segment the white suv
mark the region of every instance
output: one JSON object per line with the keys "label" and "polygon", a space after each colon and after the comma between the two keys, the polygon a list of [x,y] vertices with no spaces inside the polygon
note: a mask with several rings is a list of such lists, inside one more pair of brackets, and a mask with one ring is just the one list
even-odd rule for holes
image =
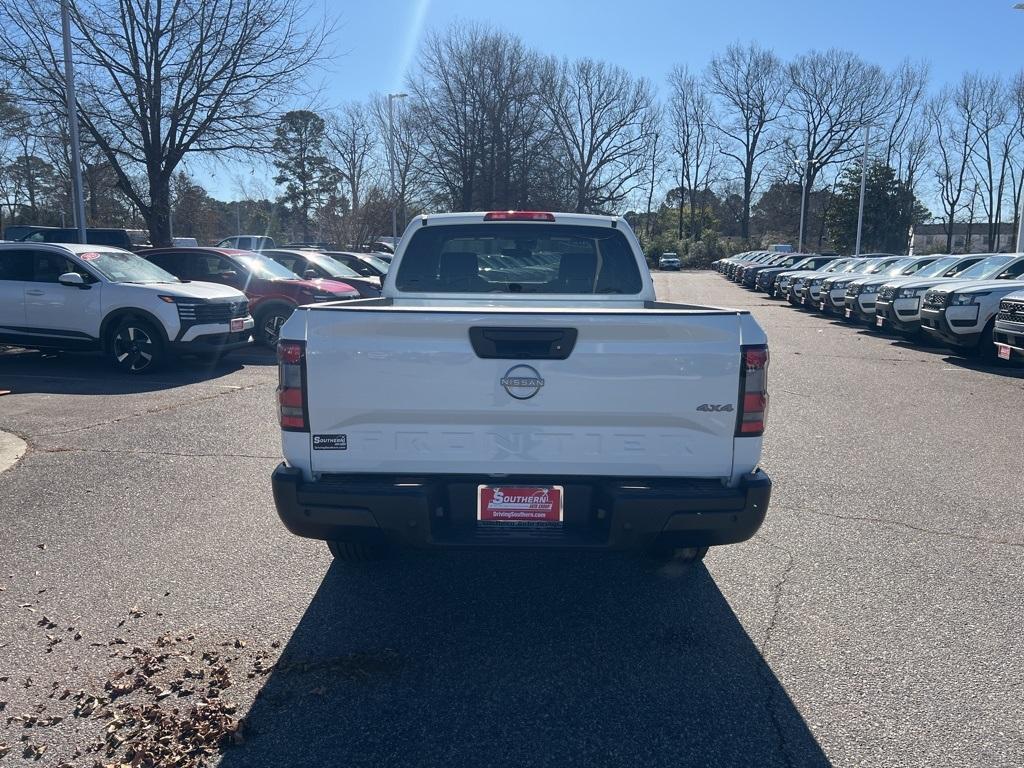
{"label": "white suv", "polygon": [[1024,357],[1024,290],[1007,295],[1001,300],[995,324],[993,337],[997,350],[998,357],[1005,360]]}
{"label": "white suv", "polygon": [[1011,294],[1024,289],[1024,258],[1019,255],[994,279],[955,281],[938,285],[925,293],[921,311],[922,331],[959,351],[977,354],[989,359],[995,359],[998,353],[993,336],[996,318],[1001,300]]}
{"label": "white suv", "polygon": [[212,356],[249,344],[253,323],[244,294],[234,288],[202,282],[183,282],[132,252],[103,246],[71,244],[0,243],[0,343],[36,349],[103,350],[119,369],[133,374],[156,370],[171,351]]}
{"label": "white suv", "polygon": [[679,271],[681,268],[681,263],[677,253],[673,252],[663,252],[659,259],[659,269],[664,270],[672,270]]}

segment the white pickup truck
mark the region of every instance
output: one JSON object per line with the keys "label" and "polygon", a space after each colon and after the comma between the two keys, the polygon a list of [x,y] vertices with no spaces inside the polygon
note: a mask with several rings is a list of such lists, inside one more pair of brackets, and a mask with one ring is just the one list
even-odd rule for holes
{"label": "white pickup truck", "polygon": [[639,244],[627,223],[619,217],[523,211],[424,215],[413,220],[399,243],[380,298],[305,306],[294,312],[280,333],[278,402],[285,461],[273,473],[274,500],[283,523],[295,534],[327,541],[335,558],[372,560],[394,544],[442,547],[537,547],[643,550],[684,560],[702,558],[709,546],[746,541],[761,527],[769,501],[772,481],[758,468],[766,414],[768,349],[763,331],[747,311],[659,302]]}

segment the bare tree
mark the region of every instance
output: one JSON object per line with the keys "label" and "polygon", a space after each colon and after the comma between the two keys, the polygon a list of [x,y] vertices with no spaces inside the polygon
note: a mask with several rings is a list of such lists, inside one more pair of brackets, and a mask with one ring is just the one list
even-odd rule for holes
{"label": "bare tree", "polygon": [[975,107],[970,112],[969,124],[973,133],[973,151],[972,162],[979,185],[982,208],[987,218],[987,242],[989,250],[997,250],[998,236],[1008,172],[1008,156],[1015,140],[1015,131],[1010,128],[1010,97],[1005,83],[999,76],[987,77],[972,73],[965,76],[960,89],[970,92]]}
{"label": "bare tree", "polygon": [[934,147],[932,170],[936,180],[943,211],[942,217],[946,234],[946,252],[952,252],[954,225],[962,206],[965,193],[972,182],[971,160],[974,149],[974,139],[971,126],[975,109],[975,94],[966,76],[955,90],[946,87],[926,104],[925,113],[932,132]]}
{"label": "bare tree", "polygon": [[914,63],[905,59],[889,77],[892,84],[890,101],[886,113],[881,116],[880,121],[884,137],[884,149],[880,159],[896,171],[897,178],[904,181],[914,168],[914,161],[918,159],[919,146],[915,139],[920,140],[921,112],[925,99],[929,75],[929,65],[925,62]]}
{"label": "bare tree", "polygon": [[687,234],[696,239],[700,237],[706,219],[708,194],[718,163],[719,154],[712,101],[703,83],[684,66],[675,66],[669,76],[670,92],[668,106],[668,118],[672,139],[672,151],[679,156],[680,177],[679,181],[678,238],[684,236],[684,217],[685,197],[689,196],[690,216]]}
{"label": "bare tree", "polygon": [[548,196],[543,180],[552,176],[541,164],[551,157],[549,134],[539,99],[542,60],[516,37],[476,25],[450,27],[443,33],[428,37],[421,54],[418,70],[408,79],[413,98],[408,110],[423,128],[423,157],[422,169],[438,203],[459,210],[499,207],[521,207]]}
{"label": "bare tree", "polygon": [[326,141],[332,155],[332,159],[342,175],[353,211],[358,211],[362,199],[361,194],[364,184],[376,169],[376,158],[375,153],[379,138],[368,106],[360,103],[349,103],[328,119],[327,126]]}
{"label": "bare tree", "polygon": [[[375,182],[383,193],[387,181],[384,176],[390,131],[393,144],[395,184],[397,197],[399,225],[409,220],[411,211],[418,210],[429,195],[429,188],[432,180],[431,155],[427,142],[428,128],[420,118],[424,110],[400,100],[394,104],[392,125],[389,126],[387,99],[378,95],[371,98],[371,107],[380,140],[376,152],[376,165],[380,170]],[[391,206],[390,193],[388,189],[388,201]]]}
{"label": "bare tree", "polygon": [[[309,24],[306,7],[281,0],[69,0],[79,82],[79,117],[86,133],[107,158],[116,175],[118,186],[145,216],[154,244],[169,244],[170,181],[178,165],[189,153],[220,154],[265,148],[282,105],[293,99],[311,64],[320,59],[323,43],[332,30],[326,24]],[[17,72],[26,97],[47,105],[56,114],[65,116],[59,15],[48,0],[0,0],[0,58]],[[145,178],[141,185],[136,178],[137,170]]]}
{"label": "bare tree", "polygon": [[723,55],[713,57],[708,67],[706,75],[709,89],[719,98],[721,105],[721,118],[715,124],[722,137],[722,153],[738,163],[742,181],[743,208],[740,220],[741,237],[749,238],[750,212],[753,193],[757,186],[764,164],[764,158],[772,152],[777,143],[770,132],[782,109],[788,88],[788,84],[782,64],[774,54],[754,43],[743,46],[735,44],[729,46]]}
{"label": "bare tree", "polygon": [[[1011,82],[1009,88],[1012,102],[1010,108],[1014,117],[1011,131],[1015,144],[1020,145],[1024,140],[1024,70],[1017,73]],[[1012,183],[1013,228],[1014,233],[1018,233],[1022,196],[1024,192],[1024,162],[1015,162],[1020,153],[1015,151],[1008,154],[1011,159],[1010,168]]]}
{"label": "bare tree", "polygon": [[890,80],[880,68],[866,63],[851,52],[832,49],[823,52],[813,51],[799,57],[788,66],[787,71],[791,87],[787,101],[786,122],[804,170],[806,181],[803,191],[805,205],[819,173],[828,165],[844,160],[854,149],[864,147],[860,139],[864,126],[877,123],[891,107],[892,89]]}
{"label": "bare tree", "polygon": [[571,201],[576,212],[597,212],[611,210],[643,184],[646,164],[651,154],[659,117],[651,87],[646,80],[633,77],[621,68],[587,58],[564,62],[556,65],[545,95],[546,108],[558,143],[559,158],[570,187]]}

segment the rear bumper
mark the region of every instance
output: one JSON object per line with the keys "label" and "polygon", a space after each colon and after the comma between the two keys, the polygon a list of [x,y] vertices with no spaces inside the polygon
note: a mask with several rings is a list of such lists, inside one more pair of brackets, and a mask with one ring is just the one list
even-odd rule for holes
{"label": "rear bumper", "polygon": [[357,541],[384,536],[393,542],[418,547],[507,547],[630,550],[643,550],[654,546],[697,547],[738,543],[751,538],[763,523],[770,498],[772,482],[760,469],[743,479],[738,489],[723,488],[716,480],[505,477],[496,482],[506,485],[561,485],[564,489],[564,523],[558,526],[479,525],[476,520],[477,485],[496,483],[495,478],[451,475],[411,477],[372,475],[338,475],[312,482],[304,481],[299,470],[280,464],[271,476],[276,509],[286,528],[296,535],[322,540]]}

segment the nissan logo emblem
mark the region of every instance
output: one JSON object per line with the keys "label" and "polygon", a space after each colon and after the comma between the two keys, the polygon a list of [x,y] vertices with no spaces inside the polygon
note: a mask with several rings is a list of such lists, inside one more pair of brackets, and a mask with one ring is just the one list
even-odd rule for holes
{"label": "nissan logo emblem", "polygon": [[528,365],[516,365],[509,369],[500,380],[500,384],[510,396],[518,400],[526,400],[535,396],[545,384],[544,380],[536,369]]}

